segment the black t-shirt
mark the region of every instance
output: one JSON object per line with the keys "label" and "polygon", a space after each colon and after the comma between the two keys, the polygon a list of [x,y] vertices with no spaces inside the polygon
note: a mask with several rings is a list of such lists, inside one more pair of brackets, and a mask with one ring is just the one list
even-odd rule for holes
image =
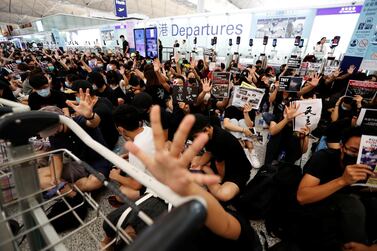
{"label": "black t-shirt", "polygon": [[319,179],[320,179],[320,184],[324,184],[342,176],[344,170],[341,165],[340,158],[340,151],[332,149],[325,149],[314,153],[308,161],[304,167],[304,174],[309,174]]}
{"label": "black t-shirt", "polygon": [[115,124],[113,120],[112,111],[112,105],[110,101],[106,98],[99,98],[93,109],[93,110],[101,119],[101,123],[100,121],[99,127],[106,142],[108,147],[112,150],[117,142],[119,137],[119,134],[115,126]]}
{"label": "black t-shirt", "polygon": [[165,108],[166,108],[166,101],[169,95],[162,86],[156,85],[150,85],[149,87],[148,85],[145,91],[152,97],[153,103],[154,104],[160,105],[160,107]]}
{"label": "black t-shirt", "polygon": [[118,105],[117,100],[114,94],[112,89],[108,86],[106,86],[105,90],[103,92],[99,92],[98,90],[95,91],[95,95],[99,97],[103,97],[108,99],[112,104],[113,106],[117,106]]}
{"label": "black t-shirt", "polygon": [[51,89],[50,90],[50,94],[48,97],[44,97],[40,96],[37,92],[33,92],[29,95],[28,104],[30,106],[31,110],[38,110],[46,106],[56,106],[62,109],[63,108],[67,107],[65,94],[57,90]]}
{"label": "black t-shirt", "polygon": [[119,86],[113,90],[113,94],[116,99],[120,98],[123,99],[125,104],[130,104],[134,96],[134,93],[130,91],[126,90],[126,92],[122,92],[124,91]]}
{"label": "black t-shirt", "polygon": [[302,157],[302,149],[300,141],[300,138],[296,137],[293,132],[292,123],[290,122],[283,128],[281,132],[275,135],[270,136],[269,142],[267,144],[266,150],[265,165],[269,165],[275,160],[279,160],[289,163],[293,163]]}
{"label": "black t-shirt", "polygon": [[[234,106],[230,106],[225,109],[224,118],[233,119],[237,119],[238,121],[242,119],[244,119],[243,111],[238,108]],[[250,118],[254,123],[255,121],[255,110],[251,110],[249,113]]]}
{"label": "black t-shirt", "polygon": [[211,161],[211,168],[217,173],[215,162],[225,162],[225,172],[223,182],[229,181],[235,183],[241,189],[245,186],[250,176],[251,165],[246,155],[244,150],[238,140],[231,134],[225,130],[217,126],[213,126],[213,133],[212,138],[208,142],[206,146],[206,150],[210,152],[213,157]]}
{"label": "black t-shirt", "polygon": [[128,53],[129,52],[129,48],[126,48],[130,46],[129,45],[128,41],[124,40],[122,45],[123,47],[123,51],[124,53]]}
{"label": "black t-shirt", "polygon": [[[70,130],[66,132],[62,132],[50,137],[49,138],[52,150],[61,149],[67,149],[71,151],[74,155],[89,164],[93,164],[95,162],[103,159],[103,157],[101,156],[85,144],[81,140],[77,135]],[[81,116],[77,116],[72,119],[78,124],[95,140],[101,144],[106,146],[106,142],[105,142],[102,134],[99,128],[91,128],[86,126],[86,119]]]}

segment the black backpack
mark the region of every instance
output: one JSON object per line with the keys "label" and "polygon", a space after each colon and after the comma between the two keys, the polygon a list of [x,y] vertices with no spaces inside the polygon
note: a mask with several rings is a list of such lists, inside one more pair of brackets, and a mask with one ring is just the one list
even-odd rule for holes
{"label": "black backpack", "polygon": [[279,165],[266,165],[261,167],[261,168],[255,176],[246,186],[240,194],[233,204],[236,208],[239,211],[249,219],[256,220],[263,219],[271,205],[272,199],[275,193],[276,189],[274,183],[274,178],[278,171]]}
{"label": "black backpack", "polygon": [[[80,223],[75,216],[72,211],[71,211],[51,221],[52,225],[58,233],[78,227]],[[74,208],[75,213],[80,217],[80,219],[84,221],[87,215],[88,211],[88,205],[85,199],[81,195],[77,194],[77,195],[71,198],[69,197],[65,197],[66,200],[72,208]],[[64,212],[68,212],[69,208],[62,198],[55,203],[47,210],[48,211],[47,217],[50,219],[63,213]]]}
{"label": "black backpack", "polygon": [[301,167],[293,164],[285,163],[280,162],[278,171],[274,177],[274,185],[275,191],[271,199],[269,208],[265,215],[265,224],[268,233],[283,239],[295,239],[298,226],[295,221],[297,220],[297,215],[301,213],[301,207],[297,201],[296,196],[298,187],[302,177],[302,171]]}

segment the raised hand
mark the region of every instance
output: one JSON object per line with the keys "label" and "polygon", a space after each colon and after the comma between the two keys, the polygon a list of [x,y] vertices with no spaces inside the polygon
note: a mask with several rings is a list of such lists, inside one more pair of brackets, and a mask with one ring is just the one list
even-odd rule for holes
{"label": "raised hand", "polygon": [[295,117],[303,113],[298,113],[299,105],[299,104],[291,102],[289,105],[290,106],[285,106],[284,115],[284,119],[285,117],[288,121],[292,121]]}
{"label": "raised hand", "polygon": [[92,115],[94,106],[98,100],[98,97],[91,97],[89,88],[88,90],[87,88],[85,94],[81,88],[80,88],[79,92],[79,96],[80,100],[79,103],[71,101],[66,101],[67,105],[69,106],[79,114],[85,117],[86,118],[90,118]]}
{"label": "raised hand", "polygon": [[347,70],[348,75],[349,74],[353,74],[356,68],[355,65],[350,65],[348,69]]}
{"label": "raised hand", "polygon": [[332,74],[334,77],[337,77],[343,72],[338,68],[335,70],[334,71]]}
{"label": "raised hand", "polygon": [[212,87],[211,81],[207,78],[206,78],[201,81],[202,85],[202,88],[203,92],[208,93],[211,91]]}
{"label": "raised hand", "polygon": [[318,86],[318,84],[320,80],[320,79],[323,77],[318,74],[319,73],[314,73],[309,77],[312,79],[310,83],[310,85],[312,85],[314,87]]}
{"label": "raised hand", "polygon": [[154,71],[160,71],[161,65],[160,60],[157,58],[153,60]]}
{"label": "raised hand", "polygon": [[149,156],[145,152],[132,142],[127,142],[126,147],[128,150],[144,163],[148,170],[154,177],[177,193],[183,196],[190,195],[190,183],[196,183],[204,185],[210,185],[219,183],[220,180],[218,176],[213,175],[197,174],[190,173],[188,170],[191,162],[198,153],[204,146],[208,140],[208,136],[205,134],[200,134],[186,150],[182,153],[189,132],[194,123],[195,119],[194,115],[187,115],[183,120],[174,136],[173,141],[169,150],[165,145],[165,141],[163,129],[161,125],[160,114],[160,109],[157,105],[151,108],[151,124],[153,132],[155,148],[156,150],[154,157]]}
{"label": "raised hand", "polygon": [[245,103],[244,107],[243,108],[243,112],[246,113],[250,112],[252,109],[252,107],[249,103]]}

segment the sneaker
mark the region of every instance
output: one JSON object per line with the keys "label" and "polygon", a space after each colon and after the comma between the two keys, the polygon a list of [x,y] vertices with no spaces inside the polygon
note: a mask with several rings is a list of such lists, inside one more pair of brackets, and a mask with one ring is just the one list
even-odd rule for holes
{"label": "sneaker", "polygon": [[252,150],[251,152],[247,150],[247,156],[249,160],[249,161],[253,167],[254,168],[259,169],[261,166],[261,164],[255,152],[255,150]]}

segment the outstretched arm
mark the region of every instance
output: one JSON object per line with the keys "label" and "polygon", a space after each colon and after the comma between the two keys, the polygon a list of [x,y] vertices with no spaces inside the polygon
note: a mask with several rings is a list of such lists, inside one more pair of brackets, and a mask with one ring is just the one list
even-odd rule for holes
{"label": "outstretched arm", "polygon": [[160,108],[156,106],[151,109],[151,122],[154,138],[154,142],[156,150],[155,156],[151,157],[145,153],[132,142],[127,142],[126,146],[129,151],[140,159],[147,167],[150,172],[161,182],[168,186],[177,193],[183,196],[190,196],[195,195],[200,196],[207,202],[207,216],[205,224],[213,233],[222,237],[235,240],[239,238],[241,231],[241,226],[238,220],[233,216],[225,211],[218,201],[212,195],[202,188],[199,184],[211,185],[219,183],[219,177],[213,175],[193,174],[188,171],[188,167],[193,159],[204,146],[208,140],[208,136],[204,134],[200,134],[189,148],[184,151],[184,144],[195,119],[193,115],[186,116],[180,125],[175,135],[172,143],[170,149],[165,148],[165,140],[160,120]]}

